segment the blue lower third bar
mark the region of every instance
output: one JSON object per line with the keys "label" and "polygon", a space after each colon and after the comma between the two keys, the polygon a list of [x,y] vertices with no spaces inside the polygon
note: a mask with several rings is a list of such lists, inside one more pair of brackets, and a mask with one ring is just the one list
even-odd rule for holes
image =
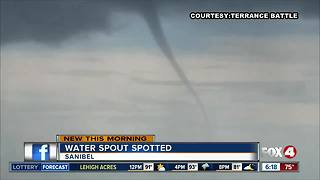
{"label": "blue lower third bar", "polygon": [[259,143],[255,142],[231,142],[227,143],[201,142],[198,143],[194,142],[163,142],[141,143],[86,143],[59,143],[57,160],[60,161],[259,161]]}

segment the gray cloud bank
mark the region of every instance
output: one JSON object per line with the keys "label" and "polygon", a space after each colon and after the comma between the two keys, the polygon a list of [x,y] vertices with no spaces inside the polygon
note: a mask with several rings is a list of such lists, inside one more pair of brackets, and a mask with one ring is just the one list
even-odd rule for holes
{"label": "gray cloud bank", "polygon": [[[1,43],[30,40],[48,43],[53,43],[60,42],[71,36],[80,33],[97,32],[111,33],[118,30],[115,25],[118,20],[114,18],[113,13],[121,13],[142,15],[148,13],[150,21],[158,19],[150,13],[150,1],[142,0],[133,1],[127,0],[116,1],[112,0],[105,1],[99,0],[71,0],[65,1],[33,0],[29,1],[21,0],[1,0]],[[192,11],[284,11],[296,11],[300,12],[302,18],[317,18],[319,13],[319,1],[315,0],[285,0],[279,1],[275,0],[267,1],[254,1],[250,0],[232,1],[198,1],[194,0],[180,1],[159,1],[154,1],[152,6],[159,11],[161,16],[170,16],[170,18],[180,14],[187,16]]]}

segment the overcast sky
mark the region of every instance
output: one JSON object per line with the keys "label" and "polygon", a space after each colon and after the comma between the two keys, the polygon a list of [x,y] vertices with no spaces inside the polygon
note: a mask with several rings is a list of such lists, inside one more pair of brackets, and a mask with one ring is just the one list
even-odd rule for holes
{"label": "overcast sky", "polygon": [[[319,107],[319,4],[318,0],[224,1],[156,1],[152,3],[144,1],[110,1],[95,0],[91,1],[79,0],[58,1],[22,0],[7,1],[1,0],[1,180],[39,179],[105,179],[107,175],[109,179],[235,179],[319,179]],[[298,174],[224,174],[220,173],[190,174],[135,174],[129,173],[111,174],[79,174],[25,174],[8,172],[8,161],[23,161],[23,141],[55,141],[55,134],[156,134],[156,141],[260,141],[262,145],[273,146],[296,145],[299,153],[295,160],[300,161],[301,169]],[[192,11],[297,11],[301,17],[297,20],[191,20],[188,15]],[[171,64],[159,41],[159,37],[155,37],[156,32],[163,32],[169,49],[203,103],[209,121],[205,121],[199,105]],[[161,30],[154,29],[158,19]]]}

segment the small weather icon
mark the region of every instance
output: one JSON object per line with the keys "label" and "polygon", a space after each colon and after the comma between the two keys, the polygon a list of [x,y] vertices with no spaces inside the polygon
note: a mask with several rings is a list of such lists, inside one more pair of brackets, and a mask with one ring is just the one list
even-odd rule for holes
{"label": "small weather icon", "polygon": [[209,164],[207,163],[203,164],[201,167],[204,169],[202,170],[207,170],[205,169],[209,168]]}
{"label": "small weather icon", "polygon": [[244,170],[251,171],[255,170],[254,169],[254,165],[252,164],[247,165],[249,166],[244,167]]}
{"label": "small weather icon", "polygon": [[157,167],[158,171],[165,171],[166,170],[163,164],[158,164]]}

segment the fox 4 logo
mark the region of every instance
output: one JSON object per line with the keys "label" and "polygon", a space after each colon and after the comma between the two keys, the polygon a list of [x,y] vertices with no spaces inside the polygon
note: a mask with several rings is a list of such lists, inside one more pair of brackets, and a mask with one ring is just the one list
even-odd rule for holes
{"label": "fox 4 logo", "polygon": [[284,147],[269,147],[271,148],[266,147],[262,147],[262,153],[274,158],[282,158],[283,156],[283,154],[286,158],[290,159],[294,158],[297,154],[297,150],[294,146],[290,145]]}

